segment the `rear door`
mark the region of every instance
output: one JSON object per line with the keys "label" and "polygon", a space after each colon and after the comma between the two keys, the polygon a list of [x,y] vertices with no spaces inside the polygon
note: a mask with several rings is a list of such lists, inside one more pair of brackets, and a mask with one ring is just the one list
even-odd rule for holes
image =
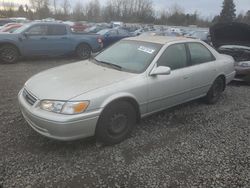
{"label": "rear door", "polygon": [[67,29],[65,25],[58,25],[54,24],[56,25],[49,25],[49,27],[48,34],[49,32],[48,39],[50,44],[48,47],[48,48],[52,54],[50,55],[60,55],[67,54],[73,51],[73,42],[71,37],[67,33]]}
{"label": "rear door", "polygon": [[190,97],[192,98],[196,98],[205,95],[208,91],[215,79],[216,75],[216,59],[206,46],[201,43],[196,42],[186,43],[189,53],[190,65],[188,69],[193,74],[190,74],[190,90],[191,88]]}

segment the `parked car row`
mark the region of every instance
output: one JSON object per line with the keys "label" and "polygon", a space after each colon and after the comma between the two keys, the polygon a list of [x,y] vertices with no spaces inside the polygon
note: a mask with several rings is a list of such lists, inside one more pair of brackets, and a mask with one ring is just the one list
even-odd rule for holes
{"label": "parked car row", "polygon": [[[74,54],[81,59],[87,59],[94,53],[106,48],[124,38],[139,36],[143,37],[156,36],[172,36],[179,37],[183,36],[189,38],[198,39],[212,46],[219,52],[233,56],[236,62],[235,67],[237,71],[236,78],[239,80],[250,81],[249,63],[250,59],[250,52],[249,48],[250,40],[248,35],[250,26],[243,24],[236,23],[232,24],[219,24],[212,27],[210,29],[193,27],[181,27],[161,26],[151,25],[125,24],[121,22],[101,23],[74,22],[68,21],[67,22],[57,21],[51,18],[49,18],[44,20],[32,22],[27,24],[23,19],[17,23],[14,19],[0,20],[1,21],[8,24],[3,25],[0,30],[0,60],[10,63],[16,62],[19,57],[40,56],[58,56]],[[16,18],[15,20],[21,20]]]}

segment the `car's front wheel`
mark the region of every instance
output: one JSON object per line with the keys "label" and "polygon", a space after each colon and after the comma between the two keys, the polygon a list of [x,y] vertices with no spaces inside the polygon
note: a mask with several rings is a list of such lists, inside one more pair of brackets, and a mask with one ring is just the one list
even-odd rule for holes
{"label": "car's front wheel", "polygon": [[224,90],[224,84],[225,84],[223,79],[222,77],[218,77],[214,82],[207,94],[205,98],[206,102],[209,104],[215,104],[219,99]]}
{"label": "car's front wheel", "polygon": [[79,58],[83,60],[90,58],[91,54],[91,47],[90,49],[89,45],[85,44],[80,44],[76,49],[76,54],[78,57]]}
{"label": "car's front wheel", "polygon": [[4,45],[0,47],[0,58],[3,62],[8,63],[14,63],[18,60],[19,54],[19,53],[16,47],[11,45]]}
{"label": "car's front wheel", "polygon": [[98,124],[96,130],[96,136],[98,141],[108,145],[111,145],[119,143],[125,139],[131,132],[136,123],[136,112],[134,108],[129,102],[124,101],[120,101],[112,104],[105,108],[98,122]]}

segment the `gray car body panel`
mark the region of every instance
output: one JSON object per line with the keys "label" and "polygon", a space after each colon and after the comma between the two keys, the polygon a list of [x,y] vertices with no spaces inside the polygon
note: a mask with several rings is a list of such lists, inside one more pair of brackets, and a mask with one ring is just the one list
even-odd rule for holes
{"label": "gray car body panel", "polygon": [[[211,47],[203,42],[190,39],[184,39],[172,40],[166,42],[147,69],[146,71],[140,74],[134,74],[108,68],[97,65],[91,62],[86,61],[60,67],[40,73],[29,80],[25,85],[28,90],[38,98],[38,102],[30,108],[21,97],[22,90],[19,94],[19,100],[23,110],[28,112],[34,116],[51,121],[56,122],[56,121],[70,124],[75,121],[83,121],[90,118],[98,118],[107,105],[116,100],[123,98],[129,98],[137,102],[140,110],[140,116],[143,117],[170,107],[198,98],[205,96],[215,79],[219,76],[225,76],[227,84],[233,79],[235,74],[234,67],[234,61],[232,57],[219,54]],[[172,71],[170,75],[165,75],[151,76],[150,74],[157,65],[157,61],[166,48],[174,43],[199,42],[209,49],[216,59],[215,61],[192,66]],[[39,100],[46,99],[78,101],[86,100],[90,102],[88,109],[84,113],[76,115],[65,115],[44,111],[39,108]],[[86,132],[92,132],[89,136],[94,135],[97,122],[93,122],[91,127],[87,125]],[[69,140],[75,138],[65,132],[62,140]],[[59,135],[46,135],[45,136],[57,139],[61,139]],[[82,136],[77,135],[77,138],[86,137],[83,130]],[[159,36],[156,41],[160,43]],[[127,40],[138,40],[136,38]],[[81,123],[78,125],[84,127]]]}

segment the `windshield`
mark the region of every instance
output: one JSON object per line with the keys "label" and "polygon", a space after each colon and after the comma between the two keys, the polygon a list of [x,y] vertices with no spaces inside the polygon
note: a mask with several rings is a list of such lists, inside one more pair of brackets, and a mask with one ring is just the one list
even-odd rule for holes
{"label": "windshield", "polygon": [[105,50],[94,58],[100,63],[103,62],[107,63],[112,64],[121,68],[121,70],[122,70],[134,73],[140,73],[144,72],[163,45],[159,44],[146,42],[133,41],[125,40],[117,43]]}

